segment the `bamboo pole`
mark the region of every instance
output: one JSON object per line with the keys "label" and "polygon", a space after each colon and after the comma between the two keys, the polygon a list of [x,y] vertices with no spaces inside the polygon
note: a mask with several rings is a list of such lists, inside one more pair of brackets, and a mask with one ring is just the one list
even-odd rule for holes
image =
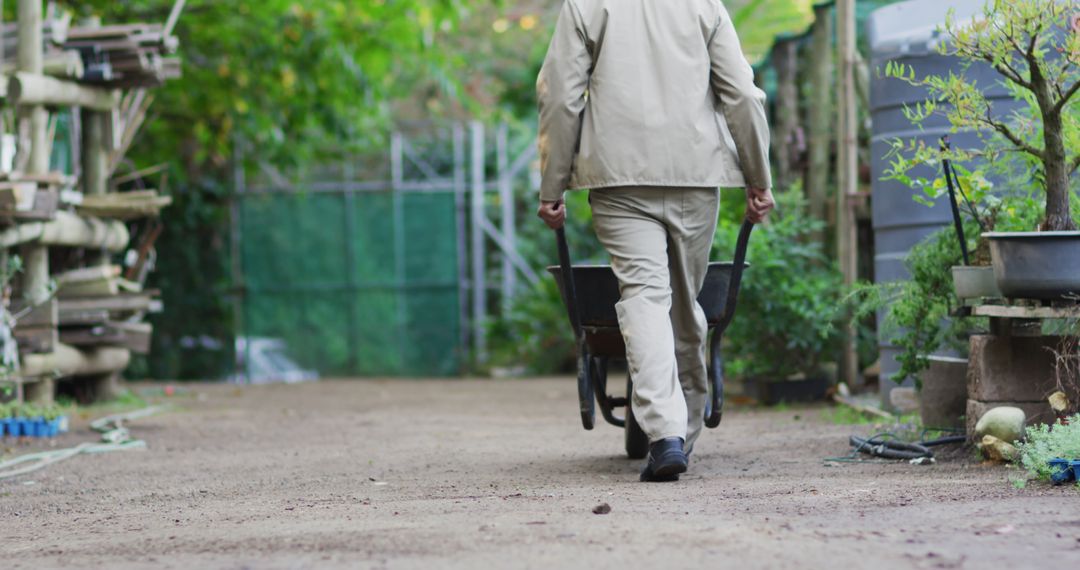
{"label": "bamboo pole", "polygon": [[52,353],[26,355],[23,359],[22,373],[27,376],[40,376],[58,374],[63,377],[105,374],[123,370],[130,363],[130,351],[124,348],[110,347],[100,347],[84,351],[68,345],[58,343]]}
{"label": "bamboo pole", "polygon": [[791,143],[798,125],[797,47],[796,41],[789,39],[782,39],[775,43],[772,50],[772,62],[776,71],[777,89],[775,132],[772,138],[773,144],[773,153],[776,158],[777,176],[776,186],[781,189],[787,188],[792,182],[793,159]]}
{"label": "bamboo pole", "polygon": [[485,269],[486,263],[484,247],[485,242],[481,222],[485,215],[484,206],[485,177],[484,172],[484,125],[478,121],[471,121],[470,128],[471,158],[470,156],[471,184],[470,215],[471,237],[472,279],[470,284],[472,292],[472,324],[474,357],[477,364],[486,364],[487,356],[485,325],[487,294]]}
{"label": "bamboo pole", "polygon": [[[856,49],[855,0],[837,0],[838,60],[840,67],[838,86],[839,101],[837,119],[839,129],[837,217],[837,253],[845,285],[850,286],[855,283],[857,276],[857,241],[855,213],[855,198],[857,190],[858,161],[857,144],[857,98],[855,82]],[[850,318],[845,325],[845,337],[840,366],[841,377],[851,386],[859,385],[855,322]]]}
{"label": "bamboo pole", "polygon": [[[812,218],[822,221],[826,219],[834,114],[833,90],[833,52],[832,45],[833,27],[831,4],[815,6],[815,21],[811,43],[810,57],[812,98],[808,111],[808,143],[808,171],[806,179],[806,193]],[[823,243],[826,237],[823,229],[814,232],[812,239],[818,243]]]}
{"label": "bamboo pole", "polygon": [[[54,77],[77,79],[84,75],[84,66],[83,61],[78,52],[69,50],[61,52],[54,53],[44,57],[43,62],[43,74]],[[11,75],[18,71],[17,63],[4,63],[3,68],[4,75]],[[0,53],[2,53],[2,46],[0,46]]]}
{"label": "bamboo pole", "polygon": [[[90,217],[85,218],[65,211],[57,211],[54,221],[20,224],[0,231],[0,247],[11,247],[25,244],[24,250],[31,248],[44,248],[51,245],[105,250],[115,252],[121,251],[128,246],[129,234],[125,225],[118,221],[105,221]],[[48,278],[47,272],[45,276],[46,282]]]}
{"label": "bamboo pole", "polygon": [[15,105],[32,106],[74,106],[102,111],[109,111],[117,104],[119,99],[116,91],[81,85],[74,82],[44,75],[41,70],[30,72],[22,69],[11,78],[8,88],[8,97]]}
{"label": "bamboo pole", "polygon": [[108,115],[99,111],[83,108],[81,112],[82,130],[82,171],[83,193],[88,195],[106,194],[107,184],[108,153],[105,142],[106,130],[105,125]]}
{"label": "bamboo pole", "polygon": [[[17,65],[20,72],[39,75],[43,72],[42,0],[18,0],[17,10],[18,21]],[[36,305],[49,296],[49,260],[47,247],[42,244],[31,244],[22,248],[22,257],[24,268],[22,283],[23,298]],[[19,108],[20,117],[29,121],[31,125],[27,169],[30,174],[46,174],[49,169],[49,154],[47,135],[48,114],[42,104]],[[42,380],[27,391],[27,397],[41,403],[51,403],[54,395],[54,386],[51,377]]]}

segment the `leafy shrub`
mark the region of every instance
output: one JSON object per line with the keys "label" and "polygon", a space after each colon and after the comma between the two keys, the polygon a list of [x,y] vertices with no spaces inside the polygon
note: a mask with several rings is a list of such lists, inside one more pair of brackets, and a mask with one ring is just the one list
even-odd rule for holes
{"label": "leafy shrub", "polygon": [[911,276],[910,280],[878,284],[862,284],[856,287],[851,299],[857,299],[857,314],[865,315],[884,308],[885,314],[880,333],[890,338],[893,345],[902,352],[896,357],[901,369],[891,378],[899,383],[912,376],[918,384],[918,374],[929,366],[928,356],[944,348],[952,349],[962,354],[966,353],[966,333],[976,324],[973,318],[950,318],[951,311],[959,305],[952,283],[951,266],[960,264],[961,252],[953,230],[949,227],[934,233],[912,248],[904,260]]}
{"label": "leafy shrub", "polygon": [[[757,227],[751,239],[747,258],[750,265],[743,277],[737,315],[725,335],[724,352],[727,373],[735,375],[783,378],[798,373],[815,374],[823,361],[839,351],[839,332],[835,325],[842,296],[842,278],[835,266],[824,254],[822,244],[809,238],[823,225],[809,217],[799,191],[790,191],[777,195],[778,207],[768,223]],[[566,313],[553,278],[545,273],[539,284],[518,296],[511,308],[489,326],[493,365],[524,365],[533,373],[567,372],[574,369],[575,349]],[[585,193],[569,193],[567,233],[574,263],[608,263],[591,227],[591,217]],[[733,254],[744,208],[741,191],[724,191],[712,256],[714,260],[730,260]],[[538,222],[521,229],[524,255],[535,267],[556,263],[555,241],[549,230]]]}
{"label": "leafy shrub", "polygon": [[[842,277],[835,265],[824,253],[822,243],[810,236],[823,228],[824,223],[809,217],[799,191],[777,193],[777,209],[770,217],[770,221],[756,228],[750,240],[747,258],[750,265],[744,273],[736,316],[725,334],[724,351],[728,373],[746,377],[785,378],[797,373],[812,374],[817,372],[824,359],[835,356],[840,350],[840,330],[835,326],[838,316],[837,308],[842,298]],[[713,259],[731,259],[742,220],[742,194],[734,191],[726,198],[714,245]]]}
{"label": "leafy shrub", "polygon": [[[491,352],[491,364],[497,366],[525,366],[531,373],[544,374],[572,371],[575,367],[576,351],[573,334],[554,278],[545,271],[540,272],[540,281],[517,296],[510,308],[489,324],[488,335]],[[576,265],[586,263],[608,263],[608,259],[593,232],[590,206],[585,192],[566,193],[567,219],[565,229],[572,262]],[[541,268],[558,263],[554,232],[539,220],[531,219],[518,227],[519,252],[533,268]]]}
{"label": "leafy shrub", "polygon": [[1052,472],[1048,461],[1055,458],[1072,459],[1080,459],[1080,413],[1068,419],[1068,424],[1056,424],[1052,426],[1045,424],[1030,426],[1026,429],[1026,441],[1017,444],[1020,454],[1021,465],[1028,471],[1029,476],[1038,479],[1049,480]]}

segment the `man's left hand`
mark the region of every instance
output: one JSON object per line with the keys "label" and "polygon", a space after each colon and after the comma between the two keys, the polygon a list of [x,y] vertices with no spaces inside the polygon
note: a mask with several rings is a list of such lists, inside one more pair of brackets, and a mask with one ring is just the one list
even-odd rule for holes
{"label": "man's left hand", "polygon": [[552,230],[557,230],[563,227],[566,217],[566,212],[565,207],[562,201],[541,201],[537,214]]}

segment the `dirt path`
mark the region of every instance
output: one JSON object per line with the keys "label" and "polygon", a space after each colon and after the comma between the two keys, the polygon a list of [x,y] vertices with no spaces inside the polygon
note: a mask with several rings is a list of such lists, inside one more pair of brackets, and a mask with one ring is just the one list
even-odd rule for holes
{"label": "dirt path", "polygon": [[[176,398],[182,409],[135,423],[132,433],[148,442],[149,451],[76,458],[19,480],[0,482],[0,567],[7,568],[434,568],[696,568],[994,568],[1075,567],[1080,560],[1080,492],[1039,486],[1017,491],[1008,484],[1006,469],[981,467],[963,456],[934,466],[886,465],[825,466],[821,458],[846,453],[846,436],[858,427],[828,424],[819,409],[730,412],[719,429],[703,435],[689,472],[679,484],[638,484],[639,462],[622,458],[622,433],[606,425],[585,433],[576,420],[574,387],[569,379],[521,381],[357,381],[237,389],[225,386],[194,386],[201,398]],[[92,438],[84,426],[59,441],[64,446]],[[600,502],[611,505],[610,515],[591,513]]]}

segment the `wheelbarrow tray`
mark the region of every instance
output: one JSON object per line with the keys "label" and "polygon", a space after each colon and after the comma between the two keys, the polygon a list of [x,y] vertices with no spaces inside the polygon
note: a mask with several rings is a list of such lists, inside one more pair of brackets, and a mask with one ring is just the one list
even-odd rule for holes
{"label": "wheelbarrow tray", "polygon": [[[620,358],[625,356],[625,344],[619,329],[615,306],[620,298],[617,278],[609,265],[574,265],[573,269],[583,332],[590,353],[594,355]],[[733,262],[711,262],[708,268],[702,290],[697,300],[704,310],[709,327],[714,328],[723,315]],[[549,266],[548,270],[556,280],[564,303],[567,302],[561,266]]]}
{"label": "wheelbarrow tray", "polygon": [[[613,271],[609,265],[574,265],[573,269],[581,323],[584,328],[618,327],[617,313],[615,307],[620,298],[618,283]],[[733,262],[710,262],[702,289],[697,299],[704,311],[709,326],[715,326],[723,315]],[[548,266],[548,270],[554,277],[558,285],[563,301],[567,302],[565,286],[560,266]]]}

